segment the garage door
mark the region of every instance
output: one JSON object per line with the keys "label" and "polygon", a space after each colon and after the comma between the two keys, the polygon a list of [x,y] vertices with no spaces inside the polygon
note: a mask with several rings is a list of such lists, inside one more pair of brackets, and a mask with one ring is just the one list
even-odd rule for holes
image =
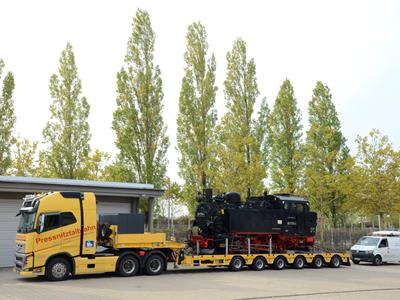
{"label": "garage door", "polygon": [[15,237],[19,219],[16,215],[21,205],[21,201],[17,200],[10,200],[0,199],[0,267],[6,267],[13,266],[14,262],[15,244]]}
{"label": "garage door", "polygon": [[130,213],[131,211],[131,203],[129,202],[100,202],[100,200],[97,204],[97,210],[99,214],[107,214],[126,213]]}

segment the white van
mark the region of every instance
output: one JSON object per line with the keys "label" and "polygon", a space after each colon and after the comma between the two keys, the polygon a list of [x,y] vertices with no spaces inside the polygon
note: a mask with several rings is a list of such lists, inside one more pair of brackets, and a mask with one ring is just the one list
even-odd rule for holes
{"label": "white van", "polygon": [[352,259],[353,263],[357,264],[363,261],[367,262],[371,262],[375,265],[379,265],[383,263],[396,263],[400,262],[400,231],[378,231],[371,234],[373,235],[362,237],[355,245],[351,247]]}

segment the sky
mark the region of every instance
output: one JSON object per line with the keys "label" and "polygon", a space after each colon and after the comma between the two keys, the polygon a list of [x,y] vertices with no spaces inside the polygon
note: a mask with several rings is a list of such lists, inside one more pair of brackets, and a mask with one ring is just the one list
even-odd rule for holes
{"label": "sky", "polygon": [[195,21],[201,21],[206,28],[210,54],[215,53],[217,64],[216,83],[218,87],[216,106],[220,117],[226,111],[223,90],[223,83],[226,73],[226,52],[230,50],[235,39],[239,37],[246,41],[248,56],[255,59],[260,98],[264,95],[272,108],[280,86],[287,77],[291,81],[302,114],[304,130],[308,128],[307,107],[317,80],[329,85],[342,125],[342,129],[352,153],[356,152],[356,135],[366,135],[374,127],[389,137],[395,149],[400,149],[400,124],[399,120],[400,104],[400,1],[222,1],[162,1],[149,0],[145,1],[76,1],[72,0],[44,1],[22,1],[0,0],[0,57],[5,61],[6,69],[14,72],[16,84],[14,93],[15,109],[17,118],[16,133],[32,140],[42,141],[42,131],[50,115],[49,110],[51,100],[48,86],[51,74],[56,73],[61,52],[69,41],[73,45],[83,93],[90,105],[91,146],[115,155],[117,151],[114,143],[115,135],[111,127],[112,113],[115,109],[116,89],[116,74],[123,64],[127,42],[130,36],[133,16],[138,8],[147,10],[150,15],[153,29],[156,33],[155,52],[155,62],[161,67],[164,95],[164,116],[171,144],[168,153],[169,164],[167,174],[171,179],[179,181],[178,175],[176,141],[176,120],[178,112],[178,102],[184,64],[183,57],[186,45],[185,37],[188,25]]}

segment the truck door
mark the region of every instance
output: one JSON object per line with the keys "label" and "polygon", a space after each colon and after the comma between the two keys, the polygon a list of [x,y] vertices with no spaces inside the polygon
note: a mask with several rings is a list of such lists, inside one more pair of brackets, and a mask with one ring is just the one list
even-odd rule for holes
{"label": "truck door", "polygon": [[386,238],[382,238],[378,246],[377,253],[378,254],[382,257],[382,261],[385,262],[389,261],[390,259],[388,244],[388,239]]}

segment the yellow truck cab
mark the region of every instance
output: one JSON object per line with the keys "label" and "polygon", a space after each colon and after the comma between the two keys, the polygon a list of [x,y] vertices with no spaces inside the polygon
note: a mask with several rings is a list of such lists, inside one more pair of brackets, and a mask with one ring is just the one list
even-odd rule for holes
{"label": "yellow truck cab", "polygon": [[[116,272],[122,276],[132,276],[142,271],[150,275],[157,275],[166,270],[168,262],[175,262],[177,253],[184,248],[184,244],[171,241],[167,241],[164,233],[152,233],[144,232],[143,214],[121,214],[102,218],[104,222],[99,225],[96,207],[96,199],[94,193],[68,192],[54,192],[40,195],[31,195],[24,198],[23,204],[19,212],[20,222],[16,236],[15,271],[23,276],[38,275],[45,275],[48,280],[66,280],[70,275],[109,272]],[[98,251],[98,246],[102,246],[103,251]]]}

